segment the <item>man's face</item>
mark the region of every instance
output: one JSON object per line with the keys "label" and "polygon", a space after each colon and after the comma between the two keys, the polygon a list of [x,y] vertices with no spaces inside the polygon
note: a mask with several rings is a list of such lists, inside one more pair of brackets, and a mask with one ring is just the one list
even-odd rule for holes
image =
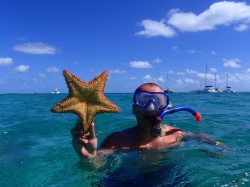
{"label": "man's face", "polygon": [[[149,103],[149,104],[147,107],[143,108],[138,107],[136,104],[133,104],[133,111],[135,115],[139,125],[142,126],[146,127],[150,127],[154,121],[155,117],[160,114],[163,110],[158,109],[153,103]],[[139,88],[139,91],[154,92],[163,92],[163,91],[160,87],[154,86],[144,85]]]}

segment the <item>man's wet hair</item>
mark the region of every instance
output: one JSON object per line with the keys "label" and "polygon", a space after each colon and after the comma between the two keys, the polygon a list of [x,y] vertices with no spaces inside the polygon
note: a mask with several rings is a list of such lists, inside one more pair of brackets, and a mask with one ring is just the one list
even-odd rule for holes
{"label": "man's wet hair", "polygon": [[160,86],[154,83],[145,83],[141,85],[135,90],[134,95],[140,90],[140,87],[147,85],[151,87],[158,87],[162,90],[163,90]]}

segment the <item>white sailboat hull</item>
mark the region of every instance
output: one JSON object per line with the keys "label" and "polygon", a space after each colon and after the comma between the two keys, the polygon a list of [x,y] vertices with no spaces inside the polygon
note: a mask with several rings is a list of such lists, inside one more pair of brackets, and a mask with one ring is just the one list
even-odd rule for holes
{"label": "white sailboat hull", "polygon": [[227,89],[222,92],[229,93],[235,92],[235,91],[231,89]]}
{"label": "white sailboat hull", "polygon": [[173,93],[175,92],[171,89],[169,88],[166,90],[164,90],[164,93]]}
{"label": "white sailboat hull", "polygon": [[197,90],[194,92],[199,93],[213,93],[217,92],[213,89],[204,89],[202,90]]}
{"label": "white sailboat hull", "polygon": [[60,90],[59,92],[57,88],[51,93],[54,94],[60,94]]}

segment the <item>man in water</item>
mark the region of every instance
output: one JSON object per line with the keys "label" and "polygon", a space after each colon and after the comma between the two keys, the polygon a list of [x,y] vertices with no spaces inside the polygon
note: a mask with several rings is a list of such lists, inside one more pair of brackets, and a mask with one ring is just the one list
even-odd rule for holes
{"label": "man in water", "polygon": [[198,135],[191,135],[185,132],[178,128],[160,124],[157,125],[159,131],[160,132],[152,135],[152,125],[154,124],[156,116],[158,115],[166,109],[167,109],[169,102],[168,97],[159,86],[153,83],[147,83],[138,87],[135,91],[133,101],[133,114],[135,114],[137,121],[137,125],[131,128],[126,129],[121,131],[110,134],[101,144],[102,149],[97,151],[97,138],[94,127],[94,123],[90,124],[89,131],[87,134],[83,134],[77,121],[75,128],[71,129],[71,133],[73,137],[72,144],[75,150],[80,157],[81,158],[89,158],[113,152],[114,149],[127,149],[136,148],[153,149],[164,148],[178,145],[181,139],[185,137],[193,138],[194,139],[205,140],[213,144],[218,145],[220,142],[216,142],[204,134]]}

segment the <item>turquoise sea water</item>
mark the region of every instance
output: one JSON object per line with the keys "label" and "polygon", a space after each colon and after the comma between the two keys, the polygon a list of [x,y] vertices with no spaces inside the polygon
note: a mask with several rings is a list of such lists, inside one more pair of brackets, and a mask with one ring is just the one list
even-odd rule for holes
{"label": "turquoise sea water", "polygon": [[[69,131],[74,125],[77,118],[75,114],[50,113],[50,108],[66,97],[67,94],[54,95],[50,94],[0,94],[0,187],[11,186],[50,186],[54,187],[61,186],[79,187],[98,186],[216,186],[224,187],[229,186],[250,186],[250,145],[250,93],[229,93],[207,94],[175,93],[169,95],[174,106],[189,106],[198,111],[202,116],[202,122],[197,123],[191,114],[186,112],[180,112],[165,116],[164,123],[181,128],[186,131],[197,133],[205,133],[216,140],[224,143],[228,147],[224,149],[199,141],[183,141],[180,146],[172,148],[151,151],[147,150],[134,150],[114,153],[99,159],[95,159],[87,162],[80,162],[71,145],[71,136]],[[94,120],[99,143],[111,132],[120,130],[136,125],[136,121],[131,109],[132,94],[105,94],[109,99],[121,108],[121,113],[98,114]]]}

